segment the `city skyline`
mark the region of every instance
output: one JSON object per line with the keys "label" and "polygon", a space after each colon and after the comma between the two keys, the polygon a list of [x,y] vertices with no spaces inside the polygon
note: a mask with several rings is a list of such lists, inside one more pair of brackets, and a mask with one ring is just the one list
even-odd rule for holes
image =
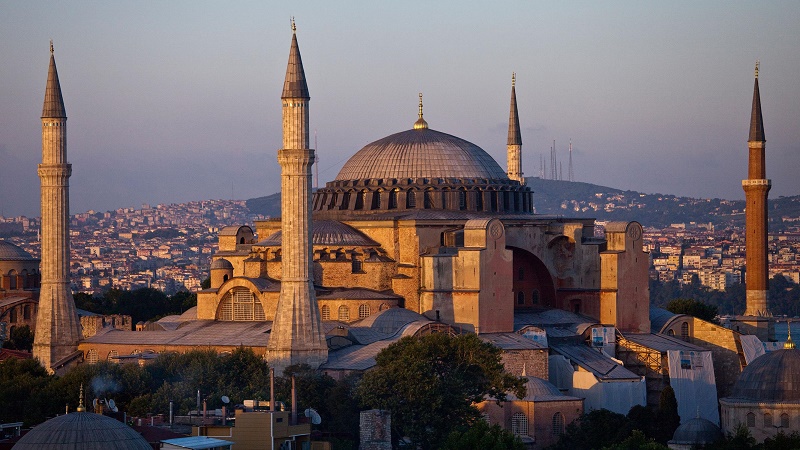
{"label": "city skyline", "polygon": [[800,92],[792,77],[800,68],[795,51],[800,35],[791,22],[800,6],[793,3],[607,4],[576,3],[568,7],[510,3],[461,9],[452,4],[357,5],[349,3],[332,8],[322,3],[285,6],[192,4],[99,5],[43,3],[2,5],[2,17],[4,100],[0,105],[0,187],[4,194],[0,215],[39,215],[36,163],[40,159],[39,122],[49,38],[53,38],[70,127],[72,212],[216,198],[245,199],[279,192],[276,149],[280,147],[280,108],[274,103],[286,67],[285,42],[290,16],[296,16],[311,92],[312,130],[317,130],[320,186],[333,179],[343,163],[361,147],[386,134],[409,129],[416,117],[418,91],[425,95],[425,118],[433,129],[460,136],[482,147],[504,167],[511,72],[516,72],[524,175],[538,176],[540,156],[547,155],[555,138],[560,160],[566,165],[568,139],[572,139],[576,179],[616,188],[698,197],[743,198],[740,181],[746,177],[746,136],[754,62],[760,58],[767,155],[767,176],[773,180],[772,198],[800,193],[800,182],[791,171],[800,164],[800,132],[795,125],[800,111]]}

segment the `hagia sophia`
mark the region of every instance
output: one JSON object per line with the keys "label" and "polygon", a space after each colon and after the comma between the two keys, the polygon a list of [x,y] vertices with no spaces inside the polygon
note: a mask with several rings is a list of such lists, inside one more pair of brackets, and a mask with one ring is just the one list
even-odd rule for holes
{"label": "hagia sophia", "polygon": [[[642,248],[642,226],[636,222],[609,222],[598,235],[595,220],[545,216],[534,213],[534,195],[522,174],[522,139],[514,76],[511,85],[506,170],[476,144],[435,129],[436,118],[424,118],[422,93],[408,120],[410,128],[367,144],[346,162],[334,180],[314,192],[311,187],[315,151],[309,147],[310,94],[294,26],[282,98],[284,147],[277,152],[281,169],[282,217],[223,229],[210,268],[211,287],[197,292],[197,308],[128,330],[110,326],[85,338],[69,290],[68,179],[72,171],[66,157],[66,114],[52,50],[43,115],[43,161],[39,168],[42,186],[42,264],[0,241],[0,268],[3,272],[0,313],[7,315],[8,304],[36,308],[35,299],[22,300],[20,282],[38,289],[37,315],[34,355],[46,368],[59,373],[78,363],[145,361],[160,353],[208,347],[224,353],[240,346],[250,347],[277,370],[303,362],[335,378],[371,369],[380,350],[403,337],[439,333],[472,333],[502,349],[506,370],[527,378],[528,395],[509,399],[502,409],[490,401],[477,405],[486,419],[515,432],[534,449],[555,443],[567,424],[588,410],[604,408],[624,414],[634,405],[657,404],[661,390],[669,384],[675,391],[684,429],[674,442],[679,446],[695,427],[708,434],[731,431],[742,422],[758,441],[774,434],[776,427],[800,431],[800,355],[789,339],[784,348],[768,352],[760,344],[771,339],[766,274],[766,199],[770,184],[764,173],[764,136],[757,72],[755,82],[749,145],[750,174],[743,184],[747,197],[747,312],[730,328],[649,306],[648,255]],[[8,266],[8,255],[17,255],[17,267]]]}

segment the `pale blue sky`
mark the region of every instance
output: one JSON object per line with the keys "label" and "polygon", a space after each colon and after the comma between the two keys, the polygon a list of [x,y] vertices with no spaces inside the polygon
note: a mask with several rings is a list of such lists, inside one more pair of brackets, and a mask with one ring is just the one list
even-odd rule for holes
{"label": "pale blue sky", "polygon": [[51,37],[55,42],[56,56],[68,117],[72,212],[216,198],[247,198],[275,193],[280,187],[276,153],[281,144],[280,96],[291,36],[289,17],[296,16],[299,42],[311,94],[311,127],[318,132],[321,183],[333,179],[346,159],[364,145],[392,133],[409,129],[416,118],[417,92],[425,93],[425,118],[433,129],[453,134],[483,147],[504,167],[511,72],[515,70],[523,141],[523,169],[526,175],[538,175],[540,154],[547,158],[554,138],[566,178],[567,142],[573,140],[576,179],[618,188],[699,197],[743,198],[741,179],[746,176],[747,138],[755,59],[762,60],[760,81],[767,143],[767,174],[773,181],[771,197],[800,194],[800,2],[672,2],[487,2],[474,6],[462,1],[344,2],[112,2],[0,1],[0,215],[39,215],[40,120]]}

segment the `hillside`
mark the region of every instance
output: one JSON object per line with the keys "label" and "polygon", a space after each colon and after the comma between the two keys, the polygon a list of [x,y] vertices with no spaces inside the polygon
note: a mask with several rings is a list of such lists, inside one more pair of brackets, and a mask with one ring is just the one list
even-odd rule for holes
{"label": "hillside", "polygon": [[[662,228],[674,223],[712,223],[716,226],[743,226],[745,202],[741,200],[701,199],[663,194],[649,194],[633,191],[626,191],[588,183],[548,180],[532,177],[528,177],[527,182],[534,192],[534,206],[537,214],[552,215],[567,217],[592,217],[602,221],[624,221],[637,220],[645,226]],[[800,195],[769,200],[771,230],[778,231],[795,222],[785,222],[781,218],[800,218]],[[247,206],[251,212],[276,217],[280,215],[280,194],[276,193],[271,195],[247,200]]]}

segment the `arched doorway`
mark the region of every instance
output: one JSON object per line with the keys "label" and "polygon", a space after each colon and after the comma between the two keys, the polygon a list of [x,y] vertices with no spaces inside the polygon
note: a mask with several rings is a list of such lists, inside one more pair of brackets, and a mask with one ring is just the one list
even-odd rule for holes
{"label": "arched doorway", "polygon": [[514,277],[513,286],[515,309],[536,308],[551,308],[556,306],[555,288],[551,274],[543,262],[531,252],[515,247],[509,247],[513,252],[513,271]]}

